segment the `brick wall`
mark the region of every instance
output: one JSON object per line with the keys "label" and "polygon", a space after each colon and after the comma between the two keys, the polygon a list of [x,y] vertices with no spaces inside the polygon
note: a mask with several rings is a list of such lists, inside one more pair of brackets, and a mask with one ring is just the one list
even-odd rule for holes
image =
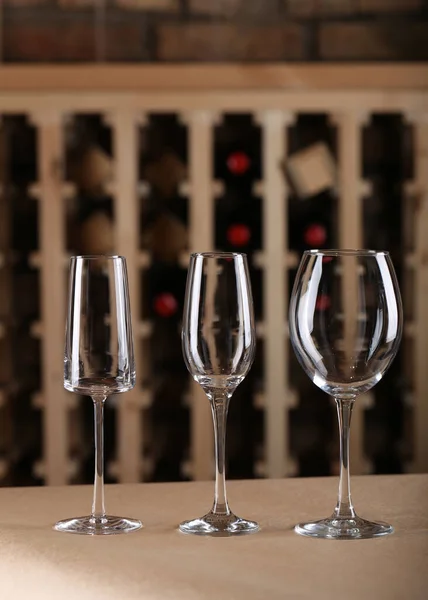
{"label": "brick wall", "polygon": [[337,61],[344,60],[373,61],[428,60],[428,0],[0,0],[0,55],[5,62],[96,61],[228,61]]}

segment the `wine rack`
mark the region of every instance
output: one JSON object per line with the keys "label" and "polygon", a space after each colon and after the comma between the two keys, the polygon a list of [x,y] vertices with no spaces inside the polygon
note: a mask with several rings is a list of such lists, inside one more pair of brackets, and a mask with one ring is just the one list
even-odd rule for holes
{"label": "wine rack", "polygon": [[370,247],[390,250],[400,281],[406,317],[402,350],[384,380],[355,404],[351,441],[353,473],[427,471],[428,384],[425,372],[428,366],[428,83],[424,66],[352,66],[240,67],[234,65],[205,67],[0,67],[0,483],[5,484],[63,484],[92,480],[92,403],[63,390],[62,364],[68,258],[71,254],[113,252],[127,257],[138,382],[134,390],[108,400],[106,414],[106,460],[108,481],[203,479],[213,477],[213,436],[209,404],[202,389],[188,377],[181,354],[180,325],[189,252],[229,249],[248,253],[256,313],[257,353],[253,368],[231,401],[228,431],[228,469],[230,477],[276,477],[335,473],[337,469],[337,429],[332,403],[309,380],[298,365],[288,340],[287,305],[302,250],[312,247]]}

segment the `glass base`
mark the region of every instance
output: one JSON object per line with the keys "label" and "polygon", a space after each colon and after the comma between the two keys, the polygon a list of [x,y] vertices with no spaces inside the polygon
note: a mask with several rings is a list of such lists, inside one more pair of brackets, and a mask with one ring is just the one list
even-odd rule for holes
{"label": "glass base", "polygon": [[142,527],[142,523],[138,520],[107,515],[104,517],[95,518],[91,516],[86,516],[62,520],[53,525],[56,531],[87,535],[109,535],[127,533],[138,530]]}
{"label": "glass base", "polygon": [[220,537],[224,536],[248,534],[257,532],[260,526],[255,522],[242,519],[231,513],[213,513],[211,512],[200,518],[183,522],[179,526],[179,530],[184,533],[189,534],[216,536]]}
{"label": "glass base", "polygon": [[307,523],[303,523],[296,525],[294,529],[296,533],[305,536],[330,539],[360,539],[377,537],[391,534],[395,531],[392,526],[388,524],[380,522],[371,522],[356,516],[353,518],[338,518],[334,516],[329,518]]}

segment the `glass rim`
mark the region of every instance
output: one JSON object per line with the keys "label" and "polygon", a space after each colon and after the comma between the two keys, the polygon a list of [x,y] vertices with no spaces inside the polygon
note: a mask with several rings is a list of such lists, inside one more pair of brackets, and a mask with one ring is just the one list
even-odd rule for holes
{"label": "glass rim", "polygon": [[75,259],[84,260],[93,260],[120,259],[125,260],[125,257],[121,255],[106,254],[102,254],[96,255],[97,254],[92,254],[90,255],[78,255],[72,256],[71,255],[70,260],[77,260]]}
{"label": "glass rim", "polygon": [[380,255],[389,256],[389,252],[387,251],[367,249],[312,249],[304,251],[304,255],[313,256],[373,256]]}
{"label": "glass rim", "polygon": [[213,251],[211,252],[195,252],[190,254],[190,256],[195,258],[199,257],[206,258],[229,258],[244,257],[248,256],[244,253],[230,252],[219,252]]}

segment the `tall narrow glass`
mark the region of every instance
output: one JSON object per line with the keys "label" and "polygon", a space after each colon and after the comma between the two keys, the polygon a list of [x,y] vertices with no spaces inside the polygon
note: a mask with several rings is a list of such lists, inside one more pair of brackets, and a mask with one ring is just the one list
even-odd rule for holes
{"label": "tall narrow glass", "polygon": [[338,500],[332,515],[325,519],[296,525],[295,531],[302,535],[324,538],[343,539],[369,538],[393,533],[393,527],[384,523],[371,522],[357,516],[351,500],[349,464],[349,439],[352,410],[357,396],[370,390],[383,376],[397,353],[402,333],[402,307],[400,293],[392,262],[388,253],[368,250],[313,250],[304,253],[296,277],[289,308],[290,335],[292,344],[300,363],[314,384],[333,397],[337,405],[340,435],[340,475]]}
{"label": "tall narrow glass", "polygon": [[204,390],[210,402],[214,425],[215,443],[215,490],[213,508],[203,517],[181,523],[179,527],[182,532],[205,535],[228,535],[254,532],[258,530],[258,524],[238,517],[230,511],[226,493],[225,468],[225,442],[227,413],[230,399],[238,385],[243,381],[253,362],[255,351],[255,332],[252,296],[246,255],[234,253],[198,253],[191,255],[187,281],[182,332],[183,355],[189,372]]}
{"label": "tall narrow glass", "polygon": [[126,263],[125,258],[118,256],[79,256],[71,258],[70,267],[68,312],[67,316],[64,365],[64,387],[71,392],[91,396],[94,404],[95,439],[95,472],[92,511],[90,515],[60,521],[53,527],[58,531],[88,535],[126,533],[142,527],[140,520],[106,515],[104,499],[104,440],[103,417],[105,400],[109,395],[122,393],[132,389],[135,384],[135,370]]}

